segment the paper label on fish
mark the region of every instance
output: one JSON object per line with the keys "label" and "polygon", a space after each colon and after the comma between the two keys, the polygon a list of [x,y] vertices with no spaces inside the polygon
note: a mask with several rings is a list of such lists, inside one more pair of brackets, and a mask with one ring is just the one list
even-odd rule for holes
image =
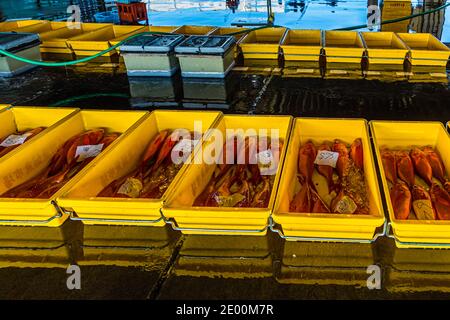
{"label": "paper label on fish", "polygon": [[347,196],[344,196],[336,205],[334,211],[343,214],[352,214],[356,211],[357,207],[357,206],[353,200]]}
{"label": "paper label on fish", "polygon": [[314,163],[318,165],[327,165],[336,168],[336,164],[339,157],[339,153],[323,150],[319,150],[317,153],[316,159],[315,159]]}
{"label": "paper label on fish", "polygon": [[278,168],[278,160],[280,159],[276,159],[271,149],[263,151],[262,151],[257,154],[256,155],[258,166],[260,170],[260,174],[263,175],[275,175]]}
{"label": "paper label on fish", "polygon": [[134,178],[128,178],[120,187],[117,193],[126,195],[132,198],[138,198],[143,188],[142,182],[138,179]]}
{"label": "paper label on fish", "polygon": [[26,134],[19,135],[15,135],[13,134],[9,136],[5,139],[3,141],[0,145],[2,147],[8,147],[12,146],[19,145],[23,144],[26,140],[31,134],[32,133],[24,133]]}
{"label": "paper label on fish", "polygon": [[200,141],[201,140],[183,139],[177,143],[173,148],[171,154],[173,163],[178,164],[185,162],[193,151],[195,150],[195,148]]}
{"label": "paper label on fish", "polygon": [[77,162],[81,162],[88,158],[95,157],[99,154],[100,154],[103,149],[104,144],[100,144],[96,145],[86,145],[78,146],[76,150],[75,157],[77,160]]}
{"label": "paper label on fish", "polygon": [[434,213],[431,201],[423,199],[424,200],[414,200],[412,204],[414,212],[418,220],[435,220]]}
{"label": "paper label on fish", "polygon": [[257,155],[256,154],[258,163],[265,166],[269,165],[273,162],[274,158],[273,154],[271,150],[266,150],[261,152],[260,151]]}

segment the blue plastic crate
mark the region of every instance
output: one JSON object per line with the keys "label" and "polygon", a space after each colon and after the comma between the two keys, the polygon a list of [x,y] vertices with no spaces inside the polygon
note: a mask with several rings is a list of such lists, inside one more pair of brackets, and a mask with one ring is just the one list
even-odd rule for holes
{"label": "blue plastic crate", "polygon": [[119,16],[117,11],[109,11],[105,12],[101,12],[94,14],[95,21],[98,23],[113,23],[118,24],[120,21]]}

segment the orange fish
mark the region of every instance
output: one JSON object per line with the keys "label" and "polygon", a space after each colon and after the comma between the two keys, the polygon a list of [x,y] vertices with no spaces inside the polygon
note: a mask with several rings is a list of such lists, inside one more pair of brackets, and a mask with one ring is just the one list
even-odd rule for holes
{"label": "orange fish", "polygon": [[298,167],[300,175],[306,180],[306,183],[312,183],[312,177],[314,169],[314,162],[316,158],[317,154],[316,148],[312,142],[308,142],[300,148],[299,154]]}
{"label": "orange fish", "polygon": [[430,163],[428,162],[426,154],[421,150],[418,148],[413,148],[410,153],[411,158],[414,165],[414,167],[419,176],[424,179],[424,181],[429,185],[433,184],[432,183],[432,178],[433,172]]}
{"label": "orange fish", "polygon": [[430,190],[430,194],[434,207],[436,211],[437,218],[440,220],[450,220],[450,194],[443,189],[442,187],[435,183],[433,183]]}
{"label": "orange fish", "polygon": [[407,185],[404,182],[400,181],[394,185],[390,191],[390,196],[396,219],[403,220],[407,220],[411,211],[412,198],[411,193]]}
{"label": "orange fish", "polygon": [[359,139],[355,139],[350,148],[350,156],[353,161],[358,168],[363,171],[364,171],[364,164],[363,151],[363,147],[361,138],[357,138]]}
{"label": "orange fish", "polygon": [[412,204],[414,212],[416,216],[419,220],[436,220],[435,213],[433,208],[431,198],[428,192],[422,187],[418,185],[414,185],[412,189],[412,198],[413,202]]}
{"label": "orange fish", "polygon": [[160,149],[162,145],[166,139],[169,134],[169,130],[163,130],[156,135],[148,145],[143,158],[143,163],[146,163],[154,157]]}
{"label": "orange fish", "polygon": [[424,146],[423,151],[426,155],[428,161],[431,166],[433,175],[435,177],[442,183],[445,183],[445,171],[443,163],[441,159],[437,153],[430,147],[425,147]]}
{"label": "orange fish", "polygon": [[336,164],[336,168],[339,175],[342,179],[346,173],[350,164],[349,157],[349,151],[346,145],[337,140],[336,139],[333,145],[333,151],[339,153],[339,156]]}
{"label": "orange fish", "polygon": [[[27,140],[28,141],[34,137],[45,129],[47,129],[44,127],[40,127],[30,130],[16,133],[15,135],[22,135],[27,134],[27,136],[24,141],[24,144]],[[20,146],[20,144],[16,144],[8,147],[1,147],[0,145],[0,158],[4,156],[13,150]],[[4,141],[6,139],[4,139],[0,141],[0,143]]]}
{"label": "orange fish", "polygon": [[397,182],[397,168],[396,163],[395,152],[391,151],[387,149],[382,149],[381,152],[382,163],[386,177],[386,179],[392,183],[392,184],[396,184]]}
{"label": "orange fish", "polygon": [[414,169],[412,161],[410,157],[406,151],[397,151],[395,155],[396,160],[398,177],[406,183],[410,187],[414,186],[415,180]]}
{"label": "orange fish", "polygon": [[[328,165],[316,165],[317,170],[319,174],[326,178],[329,190],[330,191],[332,190],[333,186],[333,167]],[[331,148],[329,144],[325,143],[318,147],[318,151],[331,151]]]}
{"label": "orange fish", "polygon": [[303,183],[301,188],[300,190],[294,197],[290,204],[290,211],[293,212],[303,213],[307,213],[311,212],[312,202],[311,195],[311,191],[308,183]]}

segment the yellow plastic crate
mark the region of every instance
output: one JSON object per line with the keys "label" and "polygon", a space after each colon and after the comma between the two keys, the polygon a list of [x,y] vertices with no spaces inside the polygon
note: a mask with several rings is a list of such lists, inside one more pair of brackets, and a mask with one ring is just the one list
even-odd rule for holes
{"label": "yellow plastic crate", "polygon": [[402,41],[397,37],[395,33],[391,32],[362,32],[361,34],[366,46],[367,50],[368,57],[369,63],[369,70],[371,65],[390,65],[394,64],[399,65],[403,65],[408,49]]}
{"label": "yellow plastic crate", "polygon": [[292,122],[292,116],[258,116],[236,115],[224,115],[216,128],[222,132],[222,137],[225,137],[225,129],[241,129],[245,131],[249,129],[258,130],[263,129],[267,130],[266,136],[274,133],[270,130],[278,130],[280,139],[283,139],[283,147],[268,207],[264,208],[227,208],[193,207],[192,205],[197,197],[204,189],[215,169],[216,164],[208,164],[204,162],[200,164],[192,164],[187,170],[177,186],[176,191],[168,196],[162,209],[163,216],[172,226],[175,230],[179,230],[186,234],[201,234],[244,235],[262,236],[267,233],[269,216],[272,212],[285,154]]}
{"label": "yellow plastic crate", "polygon": [[[82,110],[73,114],[58,123],[44,134],[31,140],[24,148],[20,148],[0,162],[0,195],[5,192],[31,179],[47,168],[54,154],[68,139],[89,129],[101,127],[105,128],[109,131],[122,133],[128,130],[146,114],[145,112],[105,111],[94,111]],[[60,226],[69,216],[61,214],[53,202],[69,188],[74,180],[83,176],[90,166],[95,166],[97,158],[95,159],[49,199],[38,199],[0,198],[0,224],[21,225]],[[59,113],[64,112],[64,109],[38,109],[32,113],[32,109],[24,109],[22,113],[34,114],[35,121],[41,125]],[[107,150],[113,148],[121,140],[120,136],[116,141],[109,146]],[[30,122],[27,127],[35,123]],[[0,115],[6,115],[3,111]]]}
{"label": "yellow plastic crate", "polygon": [[[371,242],[380,235],[374,233],[378,227],[382,226],[385,221],[380,193],[368,130],[367,122],[363,119],[337,119],[297,118],[292,132],[286,157],[274,211],[273,220],[282,227],[282,231],[279,230],[280,235],[286,237],[287,240],[303,240],[345,242]],[[301,146],[310,140],[319,145],[325,141],[332,141],[339,139],[347,143],[351,143],[357,138],[362,138],[364,157],[364,171],[368,190],[370,215],[358,215],[307,213],[289,213],[290,202],[294,197],[296,178],[297,180],[298,153]]]}
{"label": "yellow plastic crate", "polygon": [[279,58],[280,47],[282,40],[287,30],[286,28],[264,28],[266,29],[256,30],[249,33],[243,38],[240,44],[245,59],[271,59],[275,60]]}
{"label": "yellow plastic crate", "polygon": [[411,2],[411,0],[384,0],[383,3],[383,10],[395,10],[395,11],[399,10],[403,10],[403,11],[407,10],[411,11],[412,7]]}
{"label": "yellow plastic crate", "polygon": [[324,45],[326,54],[327,63],[360,63],[365,49],[363,42],[361,38],[360,33],[352,31],[325,31],[324,41]]}
{"label": "yellow plastic crate", "polygon": [[154,111],[131,132],[126,136],[116,148],[101,158],[93,170],[88,171],[72,188],[60,196],[57,201],[59,205],[70,211],[75,212],[77,217],[86,224],[110,224],[133,225],[146,225],[161,226],[165,224],[160,215],[160,209],[165,198],[175,191],[174,187],[186,169],[188,165],[182,167],[161,199],[129,199],[96,197],[97,194],[113,181],[127,174],[139,165],[149,142],[158,132],[168,129],[185,128],[189,130],[194,130],[194,121],[202,121],[202,127],[203,133],[215,124],[221,113],[217,112],[173,111]]}
{"label": "yellow plastic crate", "polygon": [[446,169],[447,175],[450,175],[450,138],[442,123],[438,122],[428,122],[424,121],[418,122],[371,121],[370,126],[373,138],[376,155],[380,171],[383,188],[386,198],[387,206],[391,223],[396,241],[397,247],[430,247],[430,248],[443,247],[450,248],[450,221],[441,221],[397,220],[394,214],[392,205],[389,194],[389,189],[381,159],[379,147],[386,147],[392,149],[405,148],[409,148],[413,146],[431,146],[435,148],[440,155]]}
{"label": "yellow plastic crate", "polygon": [[20,20],[18,21],[9,21],[0,23],[0,32],[5,32],[14,31],[19,28],[33,25],[40,24],[41,25],[46,23],[48,21],[38,20]]}
{"label": "yellow plastic crate", "polygon": [[[35,140],[40,136],[45,134],[49,130],[67,117],[75,113],[78,109],[70,108],[59,108],[33,107],[21,107],[13,107],[0,111],[0,138],[5,137],[16,132],[39,127],[46,127],[47,129],[42,132],[31,140],[25,143],[21,146],[12,151],[0,159],[0,162],[5,161],[21,150],[26,145]],[[41,116],[46,113],[45,117]]]}
{"label": "yellow plastic crate", "polygon": [[43,21],[42,23],[34,24],[26,26],[21,27],[14,30],[14,32],[35,33],[40,34],[45,32],[49,32],[63,28],[67,26],[67,22],[59,22]]}
{"label": "yellow plastic crate", "polygon": [[[107,49],[111,46],[110,41],[121,41],[116,39],[125,38],[144,31],[145,27],[143,26],[126,26],[113,25],[77,36],[69,39],[68,43],[77,57],[89,56]],[[117,50],[113,50],[102,56],[110,56],[116,54]]]}
{"label": "yellow plastic crate", "polygon": [[425,33],[399,33],[397,34],[406,45],[410,51],[411,59],[411,64],[414,66],[418,65],[427,66],[435,66],[446,67],[450,54],[450,49],[435,37],[431,34]]}
{"label": "yellow plastic crate", "polygon": [[68,26],[61,28],[57,30],[45,32],[40,34],[40,38],[42,42],[41,47],[41,53],[72,54],[72,49],[68,46],[67,41],[68,39],[97,30],[110,26],[110,24],[90,23],[82,23],[79,28],[71,28]]}
{"label": "yellow plastic crate", "polygon": [[177,34],[192,35],[205,35],[215,30],[216,28],[217,27],[209,26],[200,26],[184,25],[174,30],[173,33]]}
{"label": "yellow plastic crate", "polygon": [[[209,35],[214,35],[225,36],[233,33],[240,32],[247,30],[249,30],[247,28],[237,27],[220,27],[210,32]],[[240,42],[246,34],[247,33],[241,33],[233,36],[235,37],[237,43],[241,43]]]}
{"label": "yellow plastic crate", "polygon": [[282,42],[281,47],[285,61],[300,61],[315,62],[319,63],[320,56],[323,45],[322,40],[322,34],[320,30],[290,30],[286,33]]}

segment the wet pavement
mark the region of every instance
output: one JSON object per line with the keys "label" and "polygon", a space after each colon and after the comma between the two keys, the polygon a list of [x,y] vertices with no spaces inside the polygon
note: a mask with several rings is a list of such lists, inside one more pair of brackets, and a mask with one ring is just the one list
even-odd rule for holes
{"label": "wet pavement", "polygon": [[108,64],[91,64],[74,68],[39,68],[13,79],[0,79],[0,101],[4,104],[22,105],[59,106],[72,106],[84,108],[131,109],[153,110],[158,108],[179,109],[200,109],[220,110],[226,113],[253,114],[287,114],[306,117],[341,117],[390,120],[429,120],[447,122],[450,118],[450,90],[448,84],[438,83],[380,82],[382,81],[297,78],[286,78],[276,75],[252,75],[233,72],[224,79],[183,79],[179,76],[172,78],[128,78],[123,69],[123,64]]}
{"label": "wet pavement", "polygon": [[[392,239],[380,239],[373,245],[288,242],[271,233],[265,237],[205,236],[183,235],[168,228],[104,226],[86,226],[78,222],[68,221],[60,228],[24,227],[0,227],[0,299],[303,299],[378,299],[383,298],[450,299],[450,250],[396,249]],[[447,84],[389,83],[364,80],[334,80],[286,78],[276,75],[251,75],[234,72],[224,80],[155,79],[128,79],[121,65],[91,65],[73,68],[49,69],[40,68],[16,78],[0,80],[0,102],[16,105],[50,105],[116,109],[216,109],[228,113],[253,114],[289,114],[294,116],[323,117],[354,117],[371,119],[395,119],[448,121],[450,117],[450,92]],[[366,286],[368,265],[379,265],[382,271],[382,286],[380,290],[369,290]],[[72,263],[81,267],[81,290],[68,290],[66,269]]]}
{"label": "wet pavement", "polygon": [[[0,233],[9,235],[0,239],[0,299],[216,299],[446,299],[450,298],[450,251],[395,249],[393,243],[384,239],[372,245],[285,242],[271,234],[266,237],[237,236],[184,236],[165,228],[108,226],[84,226],[76,222],[68,221],[60,228],[0,228]],[[368,265],[380,265],[382,272],[382,289],[369,291],[366,286]],[[68,275],[66,269],[70,263],[79,265],[81,272],[81,290],[68,290],[66,284]]]}

